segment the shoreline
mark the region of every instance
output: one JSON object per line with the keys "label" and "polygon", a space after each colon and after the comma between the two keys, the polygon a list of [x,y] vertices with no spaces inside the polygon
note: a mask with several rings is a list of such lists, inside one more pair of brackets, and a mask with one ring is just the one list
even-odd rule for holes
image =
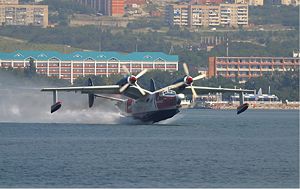
{"label": "shoreline", "polygon": [[[249,103],[248,101],[249,105],[249,109],[256,110],[254,109],[261,110],[300,110],[300,102],[292,103],[265,103],[267,104],[261,103]],[[235,110],[240,105],[237,103],[232,104],[224,103],[212,103],[210,104],[206,104],[205,106],[201,105],[193,104],[183,106],[182,108],[197,109],[211,109],[230,110]]]}
{"label": "shoreline", "polygon": [[[253,104],[249,103],[249,108],[247,109],[256,109],[260,110],[264,109],[281,110],[299,110],[300,108],[299,104],[267,104]],[[237,105],[224,105],[226,106],[221,106],[219,107],[217,106],[213,108],[220,109],[235,109],[239,106]]]}

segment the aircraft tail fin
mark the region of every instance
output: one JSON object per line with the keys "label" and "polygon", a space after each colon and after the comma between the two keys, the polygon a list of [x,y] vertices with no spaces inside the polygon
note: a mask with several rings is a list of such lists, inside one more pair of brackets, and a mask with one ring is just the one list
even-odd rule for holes
{"label": "aircraft tail fin", "polygon": [[150,82],[150,91],[152,92],[156,91],[156,85],[154,79],[151,79]]}
{"label": "aircraft tail fin", "polygon": [[260,88],[258,92],[257,93],[256,95],[255,93],[255,100],[258,101],[259,100],[259,96],[263,95],[262,94],[262,88]]}
{"label": "aircraft tail fin", "polygon": [[262,95],[262,89],[261,87],[257,93],[257,95],[260,95],[258,96]]}

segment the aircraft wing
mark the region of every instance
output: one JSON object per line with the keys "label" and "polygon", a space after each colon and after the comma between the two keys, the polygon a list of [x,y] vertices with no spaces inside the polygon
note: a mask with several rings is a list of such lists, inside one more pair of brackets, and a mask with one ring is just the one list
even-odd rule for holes
{"label": "aircraft wing", "polygon": [[[224,92],[241,93],[252,93],[256,92],[254,90],[240,89],[227,88],[223,88],[207,87],[197,86],[193,86],[195,90],[197,93],[198,94],[204,94],[220,92],[224,93]],[[184,90],[183,93],[187,93],[185,92],[191,93],[191,87],[189,86],[185,88],[190,90]]]}
{"label": "aircraft wing", "polygon": [[[104,86],[92,86],[72,87],[68,87],[48,88],[44,88],[40,91],[49,92],[79,92],[83,93],[102,94],[122,94],[130,98],[137,99],[143,97],[143,94],[139,91],[137,87],[133,86],[129,86],[123,93],[120,93],[120,86],[118,85],[108,85]],[[150,92],[146,90],[144,90],[146,94],[149,94]]]}
{"label": "aircraft wing", "polygon": [[[242,93],[255,93],[255,90],[242,89],[224,88],[218,87],[220,88],[209,87],[193,86],[194,89],[196,93],[196,95],[199,94],[203,94],[221,92],[223,93],[228,92],[235,93],[239,93],[240,101],[239,99],[240,104],[237,108],[237,114],[239,114],[247,110],[249,106],[249,104],[244,102],[244,94]],[[183,93],[190,92],[188,93],[193,93],[192,90],[193,90],[191,86],[189,86],[184,89],[190,89],[188,90],[184,90]]]}
{"label": "aircraft wing", "polygon": [[49,92],[50,91],[67,92],[80,92],[85,93],[108,94],[120,94],[119,89],[120,88],[119,85],[109,85],[105,86],[92,86],[68,87],[49,88],[44,88],[40,91]]}

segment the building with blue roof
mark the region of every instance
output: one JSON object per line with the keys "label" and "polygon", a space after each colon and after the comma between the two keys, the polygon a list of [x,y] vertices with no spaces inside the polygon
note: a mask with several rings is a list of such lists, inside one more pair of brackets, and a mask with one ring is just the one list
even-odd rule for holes
{"label": "building with blue roof", "polygon": [[35,64],[37,73],[49,76],[68,80],[72,83],[78,77],[89,75],[103,75],[108,76],[112,74],[123,74],[122,67],[126,66],[131,73],[137,73],[144,69],[154,70],[177,71],[178,69],[178,55],[169,55],[162,52],[134,52],[130,53],[110,52],[82,51],[73,52],[69,54],[66,54],[55,51],[29,51],[20,50],[8,53],[0,52],[0,68],[7,68],[22,69],[29,66],[29,60],[33,59]]}

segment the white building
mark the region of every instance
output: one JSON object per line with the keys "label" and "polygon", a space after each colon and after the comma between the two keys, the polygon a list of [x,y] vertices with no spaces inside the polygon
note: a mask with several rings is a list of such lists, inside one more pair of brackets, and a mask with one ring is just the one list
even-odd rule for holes
{"label": "white building", "polygon": [[123,73],[122,66],[126,66],[131,73],[137,73],[144,69],[152,69],[168,71],[178,71],[178,55],[170,55],[160,52],[135,52],[127,54],[116,52],[93,52],[89,51],[85,52],[74,52],[70,54],[64,54],[54,51],[18,51],[11,53],[0,53],[0,68],[17,68],[22,69],[29,66],[29,60],[33,59],[35,64],[37,73],[57,78],[69,80],[72,84],[76,78],[88,75],[107,75]]}

